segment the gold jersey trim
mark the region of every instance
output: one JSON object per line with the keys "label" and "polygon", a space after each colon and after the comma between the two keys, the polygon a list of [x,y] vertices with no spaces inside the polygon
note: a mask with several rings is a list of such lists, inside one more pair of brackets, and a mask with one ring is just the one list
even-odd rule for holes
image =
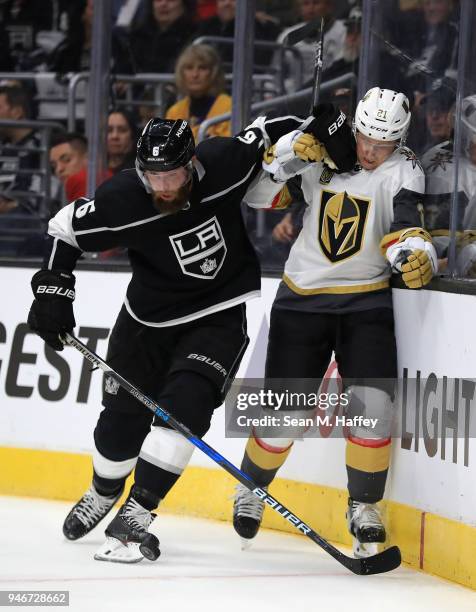
{"label": "gold jersey trim", "polygon": [[285,273],[283,276],[283,280],[292,291],[300,295],[334,294],[343,294],[362,293],[376,291],[388,288],[390,284],[388,279],[374,283],[355,285],[345,285],[305,289],[298,287]]}

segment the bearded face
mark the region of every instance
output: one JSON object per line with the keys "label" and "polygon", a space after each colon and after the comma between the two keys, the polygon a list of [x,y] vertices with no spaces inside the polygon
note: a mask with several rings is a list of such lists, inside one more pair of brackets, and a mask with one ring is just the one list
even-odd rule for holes
{"label": "bearded face", "polygon": [[166,193],[153,191],[153,197],[154,205],[161,214],[174,214],[185,208],[192,188],[192,181],[188,181],[186,184],[182,185],[179,189],[174,192],[168,192]]}

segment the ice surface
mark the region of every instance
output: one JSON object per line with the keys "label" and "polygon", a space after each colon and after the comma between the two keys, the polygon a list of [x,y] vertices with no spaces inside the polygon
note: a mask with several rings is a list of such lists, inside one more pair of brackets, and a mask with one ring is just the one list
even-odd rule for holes
{"label": "ice surface", "polygon": [[261,531],[250,550],[241,552],[240,541],[229,523],[224,523],[159,514],[152,528],[161,541],[162,556],[155,562],[144,561],[130,565],[94,561],[93,554],[103,542],[103,531],[108,519],[81,541],[67,542],[61,532],[62,521],[73,504],[22,498],[0,497],[0,590],[70,590],[70,611],[156,612],[199,612],[203,611],[248,612],[271,610],[278,612],[331,611],[374,612],[476,612],[476,592],[404,567],[385,575],[365,577],[353,576],[307,538],[266,530]]}

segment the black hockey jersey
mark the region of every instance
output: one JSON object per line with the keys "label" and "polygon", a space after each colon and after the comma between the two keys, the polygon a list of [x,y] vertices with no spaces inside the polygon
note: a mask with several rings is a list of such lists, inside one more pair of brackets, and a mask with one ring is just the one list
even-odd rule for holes
{"label": "black hockey jersey", "polygon": [[241,203],[247,190],[260,170],[264,149],[286,133],[301,127],[303,120],[290,116],[267,121],[261,117],[235,138],[211,138],[197,146],[194,164],[193,184],[187,208],[175,214],[160,214],[153,205],[152,196],[147,193],[135,170],[126,170],[116,175],[98,188],[94,199],[80,198],[63,209],[50,221],[48,232],[53,239],[47,265],[49,269],[73,270],[77,260],[83,251],[101,251],[117,247],[127,247],[133,273],[124,303],[130,315],[143,324],[158,327],[183,323],[235,305],[260,294],[260,272],[258,260],[246,232],[241,214]]}

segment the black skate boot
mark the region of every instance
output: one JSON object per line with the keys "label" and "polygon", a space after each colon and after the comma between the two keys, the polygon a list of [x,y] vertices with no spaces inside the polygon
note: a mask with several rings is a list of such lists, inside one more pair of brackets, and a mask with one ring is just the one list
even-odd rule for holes
{"label": "black skate boot", "polygon": [[386,539],[386,533],[379,510],[376,504],[366,504],[349,498],[346,515],[349,531],[353,537],[353,548],[354,556],[358,558],[367,557],[378,553],[378,543],[383,543]]}
{"label": "black skate boot", "polygon": [[[233,525],[236,532],[242,539],[242,549],[248,548],[251,544],[250,540],[254,538],[258,532],[262,519],[264,508],[264,503],[242,484],[237,484],[233,512]],[[268,487],[261,487],[266,491]]]}
{"label": "black skate boot", "polygon": [[123,486],[117,494],[110,496],[104,496],[97,493],[93,484],[68,514],[63,525],[63,533],[68,540],[76,540],[82,537],[91,531],[108,513],[123,493],[124,488]]}
{"label": "black skate boot", "polygon": [[156,515],[143,507],[134,498],[129,497],[105,531],[106,537],[106,542],[93,557],[98,560],[127,563],[133,563],[141,561],[144,557],[154,562],[160,555],[159,540],[155,535],[148,532],[149,527]]}

